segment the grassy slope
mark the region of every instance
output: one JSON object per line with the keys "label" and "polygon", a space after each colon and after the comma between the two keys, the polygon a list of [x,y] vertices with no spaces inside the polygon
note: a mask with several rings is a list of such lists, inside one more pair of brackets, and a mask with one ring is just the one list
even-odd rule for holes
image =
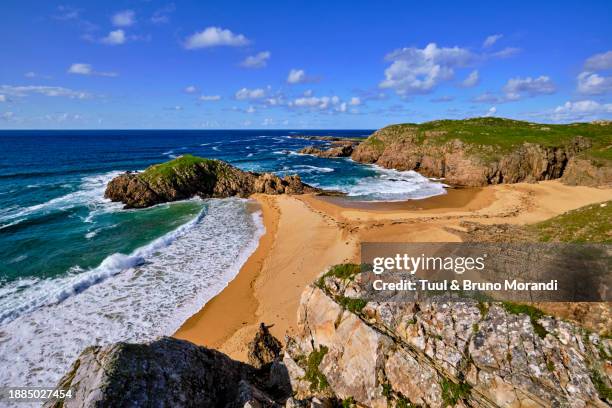
{"label": "grassy slope", "polygon": [[[606,161],[612,160],[612,125],[605,125],[589,123],[580,123],[561,125],[542,124],[499,118],[474,118],[462,120],[441,120],[417,124],[408,123],[388,126],[384,130],[388,139],[401,138],[408,132],[412,132],[416,130],[417,136],[416,140],[422,142],[426,137],[426,132],[441,132],[432,137],[428,138],[431,142],[442,144],[454,139],[458,139],[470,145],[481,148],[485,147],[499,153],[511,151],[522,143],[527,142],[548,146],[559,146],[571,141],[575,136],[582,136],[591,140],[593,146],[588,153],[588,158]],[[382,148],[383,142],[374,137],[370,137],[367,142],[376,148]]]}
{"label": "grassy slope", "polygon": [[612,243],[612,200],[602,204],[594,204],[570,211],[545,221],[529,226],[530,230],[536,233],[540,241],[549,242],[573,242],[582,243],[586,242],[593,243],[599,242]]}
{"label": "grassy slope", "polygon": [[174,177],[178,173],[184,174],[190,172],[190,170],[195,165],[201,163],[211,163],[215,162],[214,160],[197,157],[189,154],[186,154],[170,161],[148,167],[145,171],[139,174],[139,177],[151,184],[156,184],[161,181],[168,181]]}

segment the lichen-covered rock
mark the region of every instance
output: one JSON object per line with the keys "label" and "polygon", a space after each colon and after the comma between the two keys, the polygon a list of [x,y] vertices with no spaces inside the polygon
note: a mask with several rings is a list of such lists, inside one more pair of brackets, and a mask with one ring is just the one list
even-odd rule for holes
{"label": "lichen-covered rock", "polygon": [[316,368],[325,378],[332,392],[341,399],[351,398],[365,406],[382,406],[409,403],[423,406],[524,407],[554,406],[565,407],[604,407],[609,405],[610,374],[612,341],[587,332],[573,324],[545,315],[537,309],[510,304],[482,303],[468,299],[458,302],[429,299],[417,302],[395,301],[363,301],[360,308],[349,310],[347,298],[370,297],[356,283],[364,279],[362,274],[342,279],[329,274],[304,292],[298,315],[298,333],[286,351],[292,357],[307,355],[323,347],[328,350]]}
{"label": "lichen-covered rock", "polygon": [[165,202],[180,200],[198,196],[204,198],[214,197],[219,198],[235,196],[242,197],[247,197],[254,193],[277,194],[290,194],[319,193],[321,190],[302,183],[298,175],[279,177],[269,173],[262,174],[243,171],[220,160],[205,159],[188,155],[184,155],[169,162],[151,166],[141,173],[128,172],[114,178],[108,184],[104,196],[116,202],[122,202],[126,208],[142,208]]}

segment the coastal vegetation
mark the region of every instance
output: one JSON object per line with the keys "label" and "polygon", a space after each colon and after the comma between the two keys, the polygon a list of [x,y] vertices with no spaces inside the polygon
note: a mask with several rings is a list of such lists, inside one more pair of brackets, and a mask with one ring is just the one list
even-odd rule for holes
{"label": "coastal vegetation", "polygon": [[608,243],[612,242],[612,201],[608,201],[604,203],[593,204],[588,206],[573,210],[534,225],[528,228],[537,234],[539,241],[548,242],[601,243]]}

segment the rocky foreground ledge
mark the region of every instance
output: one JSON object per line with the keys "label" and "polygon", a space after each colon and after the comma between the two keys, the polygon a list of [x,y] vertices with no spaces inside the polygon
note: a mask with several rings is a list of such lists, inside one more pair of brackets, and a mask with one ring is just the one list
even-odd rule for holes
{"label": "rocky foreground ledge", "polygon": [[612,341],[565,321],[548,316],[531,306],[470,300],[452,303],[431,300],[420,302],[366,301],[358,283],[362,278],[357,265],[339,265],[331,269],[303,293],[298,314],[298,332],[295,338],[287,338],[285,350],[263,325],[248,347],[249,364],[238,362],[219,352],[171,338],[163,338],[148,344],[119,344],[86,348],[58,386],[72,389],[76,397],[61,404],[48,403],[47,407],[149,406],[154,407],[348,407],[356,406],[379,407],[607,407],[612,401]]}
{"label": "rocky foreground ledge", "polygon": [[104,196],[115,202],[122,202],[126,208],[144,208],[161,203],[191,198],[197,196],[204,198],[247,197],[255,193],[276,194],[289,194],[322,193],[323,191],[302,182],[298,175],[286,176],[282,178],[270,173],[259,173],[243,171],[225,162],[218,160],[202,158],[190,155],[183,155],[171,161],[149,167],[143,172],[128,172],[114,178],[108,184]]}

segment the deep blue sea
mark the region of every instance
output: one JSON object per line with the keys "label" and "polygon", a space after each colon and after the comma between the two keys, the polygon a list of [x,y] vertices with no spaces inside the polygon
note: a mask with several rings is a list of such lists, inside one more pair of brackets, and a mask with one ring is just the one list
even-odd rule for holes
{"label": "deep blue sea", "polygon": [[173,332],[231,280],[254,249],[264,230],[257,208],[248,200],[234,198],[206,200],[194,199],[137,210],[123,210],[120,204],[110,202],[102,197],[106,184],[111,178],[127,170],[140,170],[186,153],[225,160],[244,170],[300,175],[304,181],[316,186],[344,191],[354,200],[399,200],[425,197],[445,193],[442,184],[430,181],[414,172],[402,172],[358,164],[348,159],[324,159],[295,153],[302,147],[313,144],[325,146],[326,142],[299,139],[297,135],[368,136],[371,130],[292,130],[105,131],[0,131],[0,365],[12,370],[0,370],[0,386],[53,385],[85,346],[122,340],[142,341]]}

